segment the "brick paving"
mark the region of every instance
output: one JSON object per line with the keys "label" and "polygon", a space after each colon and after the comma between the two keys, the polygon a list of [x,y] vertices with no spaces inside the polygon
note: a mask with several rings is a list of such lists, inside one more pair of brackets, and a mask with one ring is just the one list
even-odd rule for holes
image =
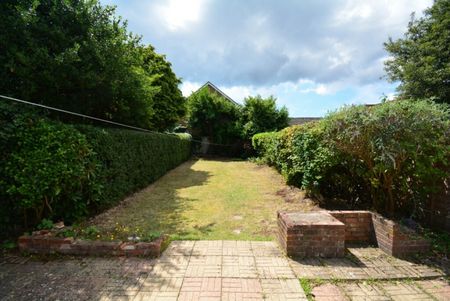
{"label": "brick paving", "polygon": [[327,283],[329,284],[325,284],[317,286],[312,290],[312,294],[315,300],[318,301],[346,301],[347,299],[343,292],[341,290],[337,285],[331,284]]}
{"label": "brick paving", "polygon": [[445,272],[436,268],[399,259],[388,255],[379,249],[367,247],[368,248],[348,248],[348,256],[341,258],[290,260],[291,267],[298,278],[305,278],[314,279],[318,278],[325,279],[358,280],[370,279],[389,280],[438,278],[437,277],[445,276]]}
{"label": "brick paving", "polygon": [[[282,301],[307,300],[298,278],[345,280],[336,282],[326,283],[315,287],[312,292],[317,300],[450,300],[450,284],[442,276],[443,272],[427,266],[413,263],[388,256],[375,248],[350,248],[348,257],[336,259],[310,259],[294,260],[286,258],[274,242],[226,241],[176,241],[171,244],[159,259],[133,258],[73,258],[67,257],[45,261],[31,258],[10,256],[0,258],[0,300],[146,300],[159,301],[194,300],[246,301],[267,300]],[[397,282],[392,279],[410,279]]]}

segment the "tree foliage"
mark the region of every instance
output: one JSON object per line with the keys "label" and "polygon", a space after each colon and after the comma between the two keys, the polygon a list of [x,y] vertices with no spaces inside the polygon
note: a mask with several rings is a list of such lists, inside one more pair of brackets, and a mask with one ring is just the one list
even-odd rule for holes
{"label": "tree foliage", "polygon": [[258,95],[254,97],[247,97],[241,112],[240,122],[242,127],[242,134],[244,138],[249,139],[257,133],[275,131],[282,129],[288,126],[288,111],[286,107],[282,107],[281,109],[277,109],[276,104],[276,99],[272,96],[265,99]]}
{"label": "tree foliage", "polygon": [[153,103],[154,115],[152,119],[153,127],[158,130],[172,129],[174,126],[181,118],[185,116],[186,110],[186,101],[178,87],[181,81],[172,70],[170,62],[167,61],[164,55],[157,54],[152,46],[148,46],[143,49],[144,61],[143,67],[150,77],[155,77],[153,84],[159,87],[158,92],[153,97]]}
{"label": "tree foliage", "polygon": [[183,109],[183,102],[177,89],[179,82],[171,70],[164,58],[155,54],[152,47],[143,47],[139,37],[128,32],[126,23],[116,16],[114,8],[101,6],[97,0],[77,0],[71,1],[49,0],[5,0],[0,2],[0,38],[1,42],[0,61],[0,90],[5,94],[54,106],[94,116],[144,127],[161,129],[170,126]]}
{"label": "tree foliage", "polygon": [[402,39],[394,40],[390,38],[389,41],[384,44],[386,49],[393,58],[385,63],[385,67],[388,77],[391,81],[400,81],[399,91],[404,98],[434,98],[439,102],[450,103],[450,1],[446,0],[436,0],[432,6],[426,10],[423,18],[416,19],[413,14],[407,31]]}
{"label": "tree foliage", "polygon": [[188,123],[194,135],[198,137],[205,136],[209,137],[213,142],[225,144],[234,142],[240,135],[240,130],[238,122],[240,114],[239,107],[216,93],[209,92],[206,87],[192,94],[188,99]]}

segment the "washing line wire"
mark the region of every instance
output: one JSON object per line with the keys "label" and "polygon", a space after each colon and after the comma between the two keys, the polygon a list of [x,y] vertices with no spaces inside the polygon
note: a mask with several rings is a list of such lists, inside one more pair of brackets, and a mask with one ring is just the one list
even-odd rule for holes
{"label": "washing line wire", "polygon": [[[3,95],[0,94],[0,98],[1,98],[21,103],[29,105],[47,109],[75,116],[94,120],[127,128],[145,132],[150,133],[162,134],[171,135],[177,135],[172,133],[163,133],[146,129],[125,124],[112,121],[99,118],[92,116],[87,115],[66,110],[61,109],[49,106],[20,99]],[[229,144],[220,144],[200,141],[200,140],[191,139],[191,141],[200,143],[205,144],[223,146],[233,146]]]}
{"label": "washing line wire", "polygon": [[25,104],[39,107],[59,112],[65,113],[71,115],[103,122],[111,124],[128,128],[141,131],[148,132],[157,133],[157,132],[137,127],[124,124],[111,121],[83,114],[57,108],[40,104],[27,101],[7,96],[3,95],[0,95],[0,97],[6,99]]}

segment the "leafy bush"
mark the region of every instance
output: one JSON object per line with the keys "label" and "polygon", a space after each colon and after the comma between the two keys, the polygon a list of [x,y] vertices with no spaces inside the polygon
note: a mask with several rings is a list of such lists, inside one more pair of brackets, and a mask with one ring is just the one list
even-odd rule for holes
{"label": "leafy bush", "polygon": [[71,223],[87,215],[96,213],[115,204],[125,196],[151,183],[168,171],[189,158],[191,151],[191,140],[188,134],[175,135],[139,132],[119,129],[106,129],[90,126],[72,126],[38,116],[33,112],[24,112],[14,106],[6,106],[2,104],[0,115],[0,153],[3,159],[0,163],[0,230],[0,236],[21,230],[25,227],[37,225],[42,219],[55,220],[63,219],[67,223]]}
{"label": "leafy bush", "polygon": [[92,150],[88,144],[85,137],[73,127],[39,117],[24,119],[16,125],[14,136],[15,144],[11,145],[10,153],[6,155],[7,159],[2,165],[4,180],[3,184],[7,198],[15,209],[23,212],[24,218],[28,218],[30,223],[36,223],[46,216],[64,216],[73,219],[85,214],[87,210],[86,193],[90,186],[90,178],[94,172],[96,165]]}
{"label": "leafy bush", "polygon": [[189,125],[192,130],[194,137],[198,137],[208,136],[214,143],[225,144],[230,144],[236,141],[240,136],[240,130],[238,122],[240,112],[238,106],[216,93],[210,91],[205,87],[190,96],[187,101],[188,115],[188,119]]}
{"label": "leafy bush", "polygon": [[371,204],[376,210],[393,215],[420,215],[425,202],[450,174],[449,167],[450,141],[450,112],[448,107],[423,100],[424,101],[398,101],[384,103],[373,107],[359,106],[347,107],[329,115],[319,122],[285,129],[277,133],[264,133],[253,136],[253,145],[263,159],[268,163],[276,167],[286,178],[289,183],[302,187],[312,193],[319,193],[327,197],[347,199],[352,204],[362,202]]}
{"label": "leafy bush", "polygon": [[263,133],[255,134],[252,139],[252,145],[259,155],[262,156],[266,163],[276,166],[277,162],[276,158],[278,154],[276,146],[280,133],[276,132],[265,132]]}
{"label": "leafy bush", "polygon": [[416,213],[428,195],[436,190],[439,185],[449,174],[450,134],[450,112],[448,106],[438,105],[429,101],[395,101],[369,108],[360,106],[348,108],[332,114],[324,121],[326,129],[326,140],[340,151],[360,161],[363,168],[357,173],[362,174],[370,186],[372,201],[376,207],[392,215],[399,210]]}
{"label": "leafy bush", "polygon": [[242,133],[242,137],[247,140],[251,140],[252,136],[258,133],[270,131],[276,131],[284,128],[288,126],[288,112],[287,108],[283,106],[281,109],[277,109],[276,103],[276,99],[272,96],[265,99],[258,95],[253,97],[251,96],[245,98],[243,107],[241,108],[240,125]]}

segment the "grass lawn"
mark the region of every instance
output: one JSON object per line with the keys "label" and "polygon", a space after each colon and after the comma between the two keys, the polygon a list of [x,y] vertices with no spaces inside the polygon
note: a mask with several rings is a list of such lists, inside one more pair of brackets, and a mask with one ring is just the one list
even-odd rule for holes
{"label": "grass lawn", "polygon": [[302,190],[287,188],[282,178],[276,171],[266,166],[260,166],[250,162],[243,161],[198,159],[186,162],[168,173],[153,184],[123,201],[120,205],[94,218],[91,223],[103,232],[109,232],[119,225],[145,232],[158,232],[168,234],[174,239],[222,239],[245,240],[269,240],[275,238],[276,224],[276,212],[281,209],[309,211],[316,208],[312,201],[305,199]]}

